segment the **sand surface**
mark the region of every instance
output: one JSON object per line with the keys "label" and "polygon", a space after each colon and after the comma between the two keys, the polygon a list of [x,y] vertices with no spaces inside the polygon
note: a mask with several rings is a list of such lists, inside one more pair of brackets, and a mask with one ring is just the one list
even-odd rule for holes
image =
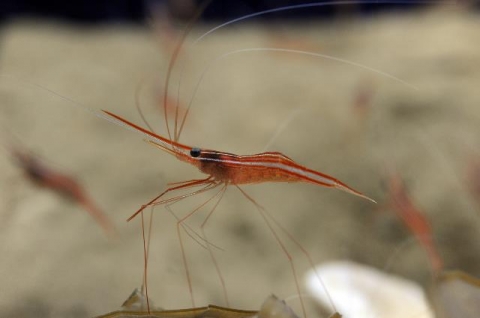
{"label": "sand surface", "polygon": [[[244,186],[245,190],[271,213],[308,251],[316,263],[345,258],[381,268],[428,285],[431,272],[424,252],[389,208],[382,208],[386,198],[385,166],[395,166],[405,180],[411,196],[432,223],[433,234],[447,268],[460,269],[480,277],[480,205],[467,186],[467,170],[474,157],[480,158],[480,22],[477,15],[445,8],[401,15],[378,15],[368,20],[346,19],[327,24],[284,25],[275,31],[254,23],[216,31],[194,47],[190,41],[170,82],[176,91],[181,66],[185,69],[180,92],[181,103],[186,105],[204,69],[218,56],[237,49],[278,46],[313,50],[374,68],[402,79],[406,84],[366,69],[321,58],[266,52],[239,53],[217,61],[204,75],[180,140],[185,144],[248,155],[267,150],[281,151],[301,164],[334,176],[380,202],[378,206],[343,192],[305,184],[264,184]],[[204,177],[198,170],[141,141],[142,136],[102,120],[78,105],[86,105],[93,110],[107,109],[142,125],[135,107],[135,91],[139,81],[147,82],[140,94],[140,103],[156,132],[167,134],[159,102],[170,49],[159,35],[138,27],[79,28],[75,26],[34,21],[19,21],[2,28],[0,59],[0,109],[1,141],[30,149],[52,166],[75,177],[114,223],[120,236],[112,241],[81,207],[56,193],[36,186],[26,179],[3,146],[0,158],[0,253],[0,317],[90,317],[115,310],[142,280],[143,251],[139,220],[125,221],[137,208],[165,189],[168,183]],[[227,191],[205,228],[209,241],[222,249],[213,249],[225,280],[231,307],[256,309],[270,292],[284,298],[297,293],[289,264],[255,207],[233,187]],[[191,307],[174,217],[162,207],[156,209],[149,270],[150,295],[156,304],[169,309]],[[197,306],[209,304],[225,305],[222,289],[208,251],[183,234]],[[277,229],[294,259],[300,282],[309,265],[302,252]],[[180,218],[216,193],[194,196],[171,207]],[[354,112],[355,99],[363,92],[372,92],[369,108],[365,118]],[[187,221],[196,232],[209,211],[208,206]],[[70,102],[28,83],[41,85],[78,103]],[[192,40],[210,28],[201,25],[191,33]]]}

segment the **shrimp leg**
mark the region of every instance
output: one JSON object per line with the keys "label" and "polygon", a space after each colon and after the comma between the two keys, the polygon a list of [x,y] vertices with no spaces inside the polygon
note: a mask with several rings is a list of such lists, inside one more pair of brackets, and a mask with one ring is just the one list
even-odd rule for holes
{"label": "shrimp leg", "polygon": [[[223,184],[225,185],[216,193],[214,195],[198,206],[185,216],[177,221],[177,234],[179,241],[181,249],[183,261],[185,269],[185,272],[187,279],[188,286],[191,297],[192,305],[195,306],[195,303],[193,294],[193,290],[190,273],[186,256],[185,249],[183,241],[181,234],[180,227],[183,227],[183,223],[190,217],[197,212],[215,198],[221,193],[220,198],[221,200],[221,197],[225,191],[227,184]],[[217,187],[223,183],[217,182],[212,186],[202,192],[213,189]],[[214,206],[211,214],[218,204],[219,200]],[[223,282],[223,278],[220,276],[221,281]],[[209,244],[206,245],[209,247]]]}
{"label": "shrimp leg", "polygon": [[[170,204],[175,203],[184,198],[205,192],[214,188],[220,184],[210,176],[204,179],[194,180],[179,182],[177,186],[171,187],[167,189],[150,201],[144,205],[127,220],[128,222],[140,213],[142,220],[142,232],[144,255],[144,272],[142,285],[145,289],[145,293],[147,300],[147,305],[148,311],[150,311],[148,301],[148,285],[147,281],[148,271],[148,257],[151,234],[151,224],[153,216],[150,217],[150,224],[148,236],[148,244],[146,243],[146,239],[143,214],[143,210],[148,207],[153,207],[157,205]],[[201,186],[204,186],[198,190],[189,193],[158,201],[161,198],[169,192]],[[182,243],[182,252],[188,280],[189,288],[191,292],[192,301],[193,303],[193,297],[190,278],[187,265],[186,264],[186,259]],[[183,228],[182,219],[176,223],[180,224]],[[177,224],[177,232],[179,230]]]}
{"label": "shrimp leg", "polygon": [[[143,205],[132,215],[127,219],[127,222],[130,221],[146,208],[153,205],[164,204],[168,201],[163,201],[157,202],[163,196],[170,192],[202,185],[207,185],[211,184],[215,182],[211,176],[204,179],[185,181],[187,182],[180,182],[178,186],[168,188],[160,194],[147,203]],[[175,197],[176,198],[169,199],[168,202],[173,201],[196,194],[195,192],[183,196]]]}

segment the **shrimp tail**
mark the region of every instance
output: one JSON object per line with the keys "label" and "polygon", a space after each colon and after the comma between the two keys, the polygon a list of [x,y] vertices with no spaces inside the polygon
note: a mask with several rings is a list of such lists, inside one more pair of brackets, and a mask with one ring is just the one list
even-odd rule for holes
{"label": "shrimp tail", "polygon": [[422,243],[426,250],[430,264],[432,268],[434,274],[438,275],[442,271],[444,267],[444,263],[442,258],[439,254],[437,250],[435,248],[435,244],[432,239],[431,236],[426,237],[424,236],[422,240],[421,239]]}
{"label": "shrimp tail", "polygon": [[377,202],[373,199],[354,189],[350,187],[342,182],[338,180],[335,180],[333,187],[335,188],[354,195],[372,202],[376,204]]}
{"label": "shrimp tail", "polygon": [[81,191],[76,191],[74,195],[75,199],[95,220],[102,228],[107,235],[112,238],[118,235],[114,225],[108,217],[98,208],[96,204],[93,203],[91,199],[90,199]]}

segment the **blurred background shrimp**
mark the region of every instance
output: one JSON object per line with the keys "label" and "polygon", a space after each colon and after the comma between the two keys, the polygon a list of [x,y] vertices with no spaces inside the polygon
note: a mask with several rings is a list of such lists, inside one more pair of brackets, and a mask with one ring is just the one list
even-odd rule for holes
{"label": "blurred background shrimp", "polygon": [[11,153],[14,163],[18,165],[23,171],[26,177],[32,182],[37,185],[51,190],[74,201],[81,206],[88,212],[105,232],[105,234],[112,237],[116,235],[116,231],[112,222],[97,206],[79,183],[73,178],[65,174],[48,167],[39,157],[35,155],[29,150],[16,148],[17,149],[11,149]]}
{"label": "blurred background shrimp", "polygon": [[433,231],[427,218],[415,204],[407,192],[404,182],[399,174],[392,167],[388,173],[387,180],[388,197],[386,206],[395,212],[398,217],[418,241],[422,248],[424,249],[430,263],[433,275],[438,276],[443,269],[443,262],[442,258],[437,250],[435,241],[433,235]]}

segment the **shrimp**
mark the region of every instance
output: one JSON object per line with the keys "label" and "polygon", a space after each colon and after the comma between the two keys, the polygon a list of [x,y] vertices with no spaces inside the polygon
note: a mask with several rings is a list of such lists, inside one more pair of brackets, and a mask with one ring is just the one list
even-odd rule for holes
{"label": "shrimp", "polygon": [[117,236],[115,227],[109,218],[101,211],[87,194],[80,184],[71,177],[47,167],[44,163],[35,156],[27,151],[23,151],[18,149],[12,149],[11,152],[16,162],[23,170],[27,178],[37,185],[47,188],[62,195],[72,199],[84,208],[95,220],[102,228],[105,233],[111,237]]}
{"label": "shrimp", "polygon": [[[280,152],[264,152],[251,155],[240,155],[209,149],[190,146],[179,142],[180,136],[190,109],[191,103],[187,107],[182,117],[176,107],[173,134],[169,126],[168,116],[171,112],[168,98],[169,78],[183,42],[191,26],[189,25],[176,47],[168,67],[164,92],[163,106],[168,137],[156,134],[145,120],[148,130],[122,117],[107,110],[103,110],[103,117],[113,122],[143,134],[148,143],[175,157],[179,160],[197,168],[207,176],[202,179],[197,179],[174,183],[158,195],[144,204],[127,219],[131,221],[148,207],[163,205],[171,212],[169,206],[182,200],[200,194],[215,190],[213,195],[182,218],[177,219],[177,234],[180,245],[187,283],[192,303],[195,306],[189,268],[181,234],[181,226],[184,230],[184,222],[190,217],[211,202],[213,206],[200,226],[204,241],[220,278],[226,301],[228,305],[225,283],[211,251],[211,245],[206,238],[204,231],[204,227],[221,200],[228,187],[232,186],[238,189],[247,200],[254,204],[288,260],[293,274],[298,293],[301,294],[294,265],[290,254],[271,223],[272,220],[305,255],[313,267],[313,263],[307,251],[259,204],[249,195],[245,192],[241,186],[245,185],[271,182],[308,183],[324,187],[337,189],[376,203],[373,199],[334,177],[302,165]],[[148,300],[147,273],[148,252],[144,245],[145,254],[144,265],[144,284],[147,301]],[[300,296],[301,306],[305,314],[305,308]],[[200,37],[195,43],[203,37],[210,33],[210,31]],[[184,190],[190,191],[185,194]]]}
{"label": "shrimp", "polygon": [[[148,206],[165,205],[177,202],[185,198],[220,187],[219,191],[207,201],[177,222],[177,231],[183,222],[211,200],[219,198],[201,226],[202,231],[208,219],[215,209],[226,190],[228,186],[234,186],[239,189],[242,194],[258,208],[264,210],[261,206],[242,189],[240,185],[271,182],[303,182],[325,187],[334,188],[344,191],[375,203],[376,201],[349,186],[338,179],[318,171],[313,170],[299,164],[280,152],[267,152],[251,155],[238,155],[219,151],[188,146],[153,133],[115,114],[104,110],[103,112],[115,120],[143,133],[148,136],[147,142],[160,149],[174,156],[179,160],[192,165],[208,176],[204,179],[191,180],[177,183],[170,187],[142,206],[132,215],[127,220],[131,221]],[[187,194],[183,194],[166,199],[162,199],[167,193],[201,187]],[[179,234],[190,294],[192,290],[189,271],[186,264],[186,258],[183,244]],[[273,229],[268,225],[270,229],[286,254],[294,271],[291,257]],[[265,221],[269,224],[264,214],[262,214]]]}
{"label": "shrimp", "polygon": [[238,155],[219,151],[188,146],[153,133],[111,112],[103,110],[105,114],[149,136],[147,142],[168,153],[175,156],[178,160],[188,163],[196,167],[205,174],[210,175],[205,179],[187,181],[166,190],[149,202],[141,206],[128,220],[128,222],[149,206],[167,203],[175,200],[170,199],[166,202],[158,200],[168,192],[198,186],[208,186],[212,188],[222,185],[226,186],[231,185],[237,186],[247,184],[271,182],[300,182],[309,183],[325,187],[334,188],[344,191],[375,203],[376,201],[331,176],[308,168],[299,164],[280,152],[266,152],[250,155]]}
{"label": "shrimp", "polygon": [[[172,139],[161,136],[143,128],[111,112],[104,110],[103,112],[112,120],[138,131],[147,136],[147,142],[156,147],[174,156],[179,160],[192,165],[208,176],[203,179],[192,180],[176,183],[148,202],[142,205],[127,221],[132,220],[147,207],[159,205],[168,205],[179,201],[185,198],[220,187],[219,191],[200,206],[178,221],[177,227],[186,273],[190,293],[192,296],[192,288],[183,245],[179,232],[179,228],[184,221],[213,199],[217,198],[216,202],[201,226],[202,232],[207,221],[220,201],[228,186],[234,186],[239,189],[242,194],[258,208],[264,211],[262,207],[242,189],[240,185],[271,182],[303,182],[325,187],[334,188],[344,191],[375,203],[374,200],[333,177],[318,171],[310,169],[297,163],[293,160],[280,152],[265,152],[252,155],[238,155],[231,153],[189,146]],[[200,188],[189,193],[171,197],[167,199],[162,199],[166,194],[192,188]],[[291,263],[292,269],[295,273],[291,257],[273,229],[269,226]],[[176,140],[181,135],[175,130]],[[166,113],[168,103],[164,103],[164,109]],[[264,220],[269,224],[263,213]]]}
{"label": "shrimp", "polygon": [[434,275],[438,275],[443,270],[443,263],[442,258],[436,248],[432,236],[432,230],[429,222],[425,215],[421,211],[414,203],[408,194],[404,184],[400,176],[396,173],[390,173],[388,180],[389,205],[395,212],[398,217],[402,220],[405,225],[413,234],[427,253],[431,268],[432,268]]}

